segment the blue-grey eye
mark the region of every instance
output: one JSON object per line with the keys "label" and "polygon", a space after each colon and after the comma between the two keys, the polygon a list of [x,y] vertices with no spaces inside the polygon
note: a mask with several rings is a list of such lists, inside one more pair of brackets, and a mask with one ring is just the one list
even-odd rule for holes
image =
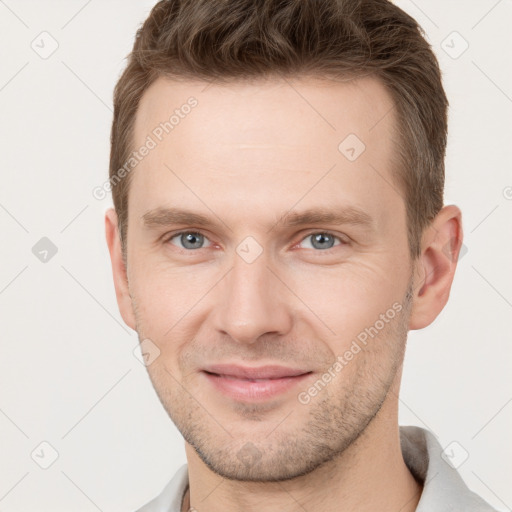
{"label": "blue-grey eye", "polygon": [[329,233],[319,232],[320,233],[309,234],[303,241],[310,240],[312,248],[322,250],[329,249],[336,245],[340,244],[335,244],[336,240],[340,238]]}
{"label": "blue-grey eye", "polygon": [[203,248],[203,245],[207,239],[204,235],[196,232],[183,232],[175,235],[168,240],[172,243],[172,239],[178,239],[180,243],[182,248],[187,249],[199,249]]}

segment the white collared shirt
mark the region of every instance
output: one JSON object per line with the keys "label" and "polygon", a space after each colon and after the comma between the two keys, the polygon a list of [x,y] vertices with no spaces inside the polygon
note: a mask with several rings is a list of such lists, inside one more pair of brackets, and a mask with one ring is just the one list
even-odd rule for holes
{"label": "white collared shirt", "polygon": [[[430,431],[416,426],[400,426],[401,447],[405,463],[417,480],[423,483],[423,491],[415,512],[498,512],[485,501],[469,489],[456,470],[441,457],[443,450],[440,444]],[[185,463],[176,473],[172,479],[157,497],[136,512],[181,512],[181,505],[184,494],[188,486],[188,475],[187,466]]]}

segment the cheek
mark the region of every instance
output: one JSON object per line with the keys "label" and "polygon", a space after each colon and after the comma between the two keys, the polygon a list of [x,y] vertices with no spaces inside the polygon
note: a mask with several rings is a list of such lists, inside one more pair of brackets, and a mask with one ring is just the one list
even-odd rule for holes
{"label": "cheek", "polygon": [[[406,274],[401,266],[396,263],[397,256],[383,250],[367,254],[361,254],[339,265],[324,266],[311,264],[287,266],[276,269],[293,292],[283,288],[283,306],[298,319],[294,329],[301,329],[303,325],[326,343],[330,352],[343,353],[353,340],[371,326],[397,302],[402,300],[406,285]],[[194,337],[201,325],[207,325],[208,319],[222,299],[222,286],[214,287],[225,272],[217,265],[185,265],[172,268],[159,258],[142,255],[135,259],[130,278],[130,289],[137,306],[137,319],[144,336],[154,340],[165,354],[178,353],[186,342]]]}
{"label": "cheek", "polygon": [[201,299],[211,286],[210,282],[214,277],[203,271],[193,270],[184,266],[179,268],[170,268],[159,264],[148,257],[148,263],[138,265],[137,270],[131,277],[130,284],[130,289],[137,302],[140,316],[145,319],[150,319],[153,325],[167,324],[171,326],[190,311]]}
{"label": "cheek", "polygon": [[390,272],[390,262],[362,260],[352,263],[348,262],[336,268],[313,268],[309,271],[294,272],[290,278],[293,283],[291,287],[312,312],[313,322],[318,323],[319,319],[324,323],[328,333],[340,342],[348,342],[360,332],[372,325],[396,303],[402,300],[406,287],[406,283],[404,272]]}
{"label": "cheek", "polygon": [[[208,276],[205,272],[193,271],[184,267],[172,270],[153,263],[144,267],[138,266],[138,272],[131,275],[130,288],[131,294],[136,306],[135,311],[139,334],[142,338],[148,338],[157,345],[163,357],[150,366],[156,372],[160,362],[165,362],[165,366],[174,373],[179,371],[177,367],[179,354],[185,349],[188,343],[197,333],[197,328],[205,321],[205,296],[215,282],[214,276]],[[166,378],[166,374],[161,372],[161,378]]]}

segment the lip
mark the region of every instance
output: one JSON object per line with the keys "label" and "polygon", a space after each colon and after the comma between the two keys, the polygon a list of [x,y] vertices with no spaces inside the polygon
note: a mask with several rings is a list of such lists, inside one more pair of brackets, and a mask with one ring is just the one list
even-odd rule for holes
{"label": "lip", "polygon": [[211,384],[219,391],[235,400],[250,401],[259,401],[266,400],[289,391],[309,376],[313,372],[306,370],[275,365],[270,365],[258,367],[245,367],[236,365],[221,364],[210,366],[204,369],[202,373]]}
{"label": "lip", "polygon": [[205,371],[219,375],[243,379],[275,379],[287,377],[293,377],[310,372],[308,370],[293,368],[277,365],[268,365],[257,367],[253,367],[241,366],[233,364],[216,364],[204,368]]}

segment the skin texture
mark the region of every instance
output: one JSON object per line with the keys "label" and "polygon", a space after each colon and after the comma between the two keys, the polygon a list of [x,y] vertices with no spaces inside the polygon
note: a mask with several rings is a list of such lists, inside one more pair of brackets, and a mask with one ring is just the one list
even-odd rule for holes
{"label": "skin texture", "polygon": [[[193,96],[199,103],[133,170],[129,201],[126,267],[123,262],[115,211],[108,210],[105,220],[117,298],[124,322],[160,349],[160,354],[147,368],[160,401],[186,440],[190,487],[183,509],[244,511],[347,510],[414,511],[423,488],[406,468],[400,449],[398,425],[398,397],[407,331],[429,326],[447,302],[462,239],[461,214],[456,206],[445,206],[422,236],[422,254],[415,263],[409,259],[404,200],[391,175],[395,145],[393,103],[384,87],[373,77],[338,83],[303,77],[295,80],[276,80],[218,85],[199,82],[175,82],[160,78],[145,92],[138,110],[133,143],[138,148],[157,125]],[[212,386],[201,370],[212,363],[233,363],[250,367],[277,364],[312,372],[301,384],[268,400],[255,402],[227,397]],[[331,210],[348,207],[364,211],[371,219],[370,225],[328,222],[287,226],[279,222],[286,214],[319,208]],[[322,389],[305,404],[298,399],[351,347],[365,329],[384,324]],[[143,220],[152,212],[171,207],[185,209],[208,216],[214,224],[206,227],[192,223],[147,226]],[[350,134],[356,134],[366,149],[352,162],[337,147]],[[196,250],[175,233],[189,230],[200,234]],[[315,246],[312,235],[328,232],[335,237]],[[451,245],[452,257],[447,256],[446,247]],[[257,257],[249,263],[245,254]],[[393,305],[398,312],[389,318]]]}

